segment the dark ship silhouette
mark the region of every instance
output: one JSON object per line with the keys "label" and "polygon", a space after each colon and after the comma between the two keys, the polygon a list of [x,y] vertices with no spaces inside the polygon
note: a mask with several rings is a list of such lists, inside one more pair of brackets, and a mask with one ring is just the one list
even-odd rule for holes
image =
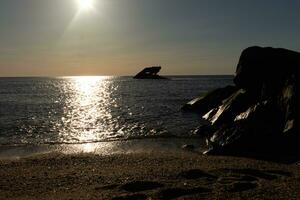
{"label": "dark ship silhouette", "polygon": [[133,77],[135,79],[168,79],[165,77],[163,77],[157,74],[160,72],[161,68],[161,66],[153,66],[151,67],[147,67],[143,69],[143,70]]}

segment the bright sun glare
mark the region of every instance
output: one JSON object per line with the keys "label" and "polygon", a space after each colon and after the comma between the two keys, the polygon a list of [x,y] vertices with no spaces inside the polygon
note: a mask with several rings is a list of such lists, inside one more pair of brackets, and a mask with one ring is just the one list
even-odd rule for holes
{"label": "bright sun glare", "polygon": [[83,10],[87,11],[93,9],[94,1],[95,0],[77,0],[78,2],[78,3],[80,10]]}

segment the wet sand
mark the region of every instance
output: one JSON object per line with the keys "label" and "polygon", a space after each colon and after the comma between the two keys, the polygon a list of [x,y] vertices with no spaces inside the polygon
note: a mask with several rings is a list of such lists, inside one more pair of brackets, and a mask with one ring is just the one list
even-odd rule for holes
{"label": "wet sand", "polygon": [[288,164],[244,158],[213,156],[204,156],[197,153],[189,152],[148,152],[144,153],[119,154],[103,156],[91,154],[64,155],[60,154],[48,154],[14,160],[0,160],[0,199],[300,199],[300,164]]}

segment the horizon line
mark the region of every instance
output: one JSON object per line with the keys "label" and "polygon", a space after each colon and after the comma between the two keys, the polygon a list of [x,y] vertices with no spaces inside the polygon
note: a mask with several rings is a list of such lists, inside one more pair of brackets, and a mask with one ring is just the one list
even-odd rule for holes
{"label": "horizon line", "polygon": [[[77,77],[134,77],[134,75],[63,75],[51,76],[37,75],[33,75],[15,76],[1,76],[0,74],[0,78],[60,78]],[[179,75],[175,74],[171,75],[162,74],[161,76],[171,77],[174,76],[234,76],[234,74],[177,74]]]}

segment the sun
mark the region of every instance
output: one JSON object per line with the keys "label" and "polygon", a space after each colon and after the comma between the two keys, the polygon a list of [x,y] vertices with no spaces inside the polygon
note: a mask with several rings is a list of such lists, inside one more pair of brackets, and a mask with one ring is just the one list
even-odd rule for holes
{"label": "sun", "polygon": [[94,5],[94,0],[76,0],[78,1],[78,5],[80,10],[86,10],[84,11],[92,10]]}

